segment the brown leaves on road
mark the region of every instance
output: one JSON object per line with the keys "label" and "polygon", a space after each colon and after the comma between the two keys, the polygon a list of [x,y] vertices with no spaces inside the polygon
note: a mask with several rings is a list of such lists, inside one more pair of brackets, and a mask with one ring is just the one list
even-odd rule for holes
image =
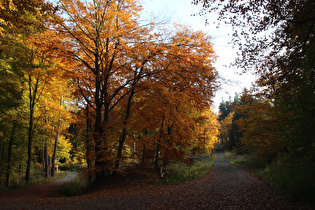
{"label": "brown leaves on road", "polygon": [[88,194],[72,197],[61,197],[51,193],[55,185],[45,185],[9,193],[11,195],[2,194],[0,200],[2,209],[30,209],[95,209],[298,209],[298,207],[284,203],[280,198],[271,194],[266,186],[262,181],[238,168],[227,163],[223,155],[219,153],[218,158],[210,173],[201,179],[190,182],[177,185],[160,186],[150,185],[148,180],[140,180],[122,183],[117,185],[112,185]]}

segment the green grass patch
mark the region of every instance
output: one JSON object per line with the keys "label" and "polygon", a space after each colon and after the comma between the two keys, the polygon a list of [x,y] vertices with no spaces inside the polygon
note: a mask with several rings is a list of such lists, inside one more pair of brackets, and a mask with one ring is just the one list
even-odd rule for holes
{"label": "green grass patch", "polygon": [[266,178],[266,174],[265,167],[266,169],[266,164],[264,161],[260,160],[256,157],[251,155],[236,155],[235,153],[226,151],[224,154],[225,157],[227,161],[231,164],[239,167],[249,171],[261,177]]}
{"label": "green grass patch", "polygon": [[56,190],[57,193],[61,195],[66,196],[68,197],[77,195],[81,193],[82,189],[88,185],[88,181],[87,178],[84,178],[79,176],[77,177],[68,183],[67,183],[61,187]]}
{"label": "green grass patch", "polygon": [[210,156],[208,155],[197,155],[193,157],[190,159],[193,163],[193,165],[189,166],[187,164],[180,162],[170,164],[166,169],[166,174],[162,181],[163,184],[167,184],[171,185],[198,179],[208,174],[212,166],[216,159],[216,154],[214,154]]}

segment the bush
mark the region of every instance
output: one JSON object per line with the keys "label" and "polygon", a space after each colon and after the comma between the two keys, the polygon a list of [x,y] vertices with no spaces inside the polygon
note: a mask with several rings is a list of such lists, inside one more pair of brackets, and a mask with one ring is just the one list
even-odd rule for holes
{"label": "bush", "polygon": [[266,173],[273,189],[277,192],[283,195],[291,200],[305,202],[314,203],[315,194],[314,167],[314,163],[307,161],[303,161],[300,157],[299,161],[295,158],[288,156],[279,158],[266,168]]}

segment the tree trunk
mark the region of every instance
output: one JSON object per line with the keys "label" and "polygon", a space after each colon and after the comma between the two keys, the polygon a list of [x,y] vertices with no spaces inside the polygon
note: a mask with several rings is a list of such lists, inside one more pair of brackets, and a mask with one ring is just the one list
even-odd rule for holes
{"label": "tree trunk", "polygon": [[146,150],[145,145],[143,145],[142,156],[142,167],[144,167],[146,158]]}
{"label": "tree trunk", "polygon": [[122,157],[122,152],[124,143],[126,139],[127,132],[127,128],[128,120],[130,115],[131,105],[132,99],[134,95],[134,88],[133,86],[129,96],[128,101],[127,107],[126,109],[126,113],[123,126],[124,126],[123,129],[120,141],[119,140],[119,145],[118,149],[116,162],[115,167],[115,169],[119,169],[120,161],[120,160]]}
{"label": "tree trunk", "polygon": [[[49,175],[49,163],[48,156],[49,156],[48,152],[48,148],[47,143],[48,143],[48,139],[47,138],[49,137],[46,137],[45,141],[44,150],[44,177],[48,177]],[[46,117],[45,118],[45,123],[47,127],[48,125],[48,119],[47,110],[47,106],[45,106],[45,113]],[[46,127],[46,133],[48,136],[48,130]]]}
{"label": "tree trunk", "polygon": [[102,142],[104,141],[103,136],[104,136],[103,131],[104,131],[103,127],[102,118],[102,114],[101,105],[97,105],[96,112],[96,116],[93,135],[95,143],[95,153],[96,157],[95,164],[95,182],[102,182],[105,180],[106,176],[106,164],[107,162],[104,156],[104,152],[106,149],[104,145],[107,142]]}
{"label": "tree trunk", "polygon": [[[160,149],[160,141],[162,140],[159,140],[163,137],[162,136],[160,132],[160,139],[158,139],[156,152],[155,167],[157,169],[159,169],[158,164],[158,160]],[[161,124],[160,131],[161,132],[163,128],[164,122],[165,117],[163,116]]]}
{"label": "tree trunk", "polygon": [[13,121],[13,126],[9,142],[8,151],[7,167],[6,180],[6,187],[9,187],[11,184],[10,180],[11,164],[12,150],[12,146],[14,138],[15,131],[16,127],[16,123],[14,122]]}
{"label": "tree trunk", "polygon": [[[86,157],[88,169],[89,170],[93,167],[92,162],[91,156],[92,154],[92,148],[90,135],[91,131],[91,124],[89,112],[89,104],[87,104],[86,109]],[[89,171],[88,176],[89,183],[92,183],[93,181],[93,176],[92,176]]]}
{"label": "tree trunk", "polygon": [[[52,161],[51,176],[54,176],[55,174],[55,165],[57,152],[58,146],[59,136],[61,124],[61,113],[59,113],[58,125],[55,141],[54,147],[54,151],[52,157]],[[60,107],[62,107],[63,101],[63,96],[61,96],[60,103]]]}
{"label": "tree trunk", "polygon": [[29,75],[29,98],[29,106],[30,110],[29,121],[28,140],[28,155],[26,173],[26,182],[28,183],[30,180],[30,173],[32,158],[32,143],[33,139],[34,123],[34,112],[36,100],[39,81],[37,78],[35,85],[33,90],[31,85],[32,81],[32,77]]}
{"label": "tree trunk", "polygon": [[158,141],[156,150],[156,154],[155,157],[156,155],[155,160],[155,168],[158,169],[159,169],[158,164],[159,153],[160,147],[160,141]]}
{"label": "tree trunk", "polygon": [[[5,163],[4,162],[4,158],[5,160],[4,155],[4,142],[2,142],[1,145],[0,149],[1,153],[0,154],[1,154],[0,159],[0,163]],[[3,175],[2,171],[0,171],[0,187],[2,184],[2,175]],[[1,167],[2,164],[0,164]]]}
{"label": "tree trunk", "polygon": [[33,132],[33,124],[34,112],[33,108],[31,108],[30,113],[29,127],[28,136],[28,157],[27,161],[26,176],[26,182],[28,183],[30,180],[30,171],[32,159],[32,148]]}
{"label": "tree trunk", "polygon": [[49,176],[49,157],[48,153],[47,140],[45,140],[44,152],[45,156],[44,172],[44,176],[47,177]]}
{"label": "tree trunk", "polygon": [[[42,162],[43,169],[41,173],[44,178],[45,174],[45,166],[46,168],[45,163],[45,144],[42,149],[41,147],[42,151],[41,157],[42,159],[41,158]],[[45,143],[46,145],[46,142]]]}

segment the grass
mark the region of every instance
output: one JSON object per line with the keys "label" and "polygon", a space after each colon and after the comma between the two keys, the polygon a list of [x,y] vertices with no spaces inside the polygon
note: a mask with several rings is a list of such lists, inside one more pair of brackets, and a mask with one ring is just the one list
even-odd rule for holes
{"label": "grass", "polygon": [[235,153],[226,151],[225,150],[224,155],[226,159],[230,164],[235,165],[259,176],[263,178],[266,178],[266,173],[265,168],[266,170],[266,165],[264,161],[260,160],[257,158],[251,155],[236,155]]}
{"label": "grass", "polygon": [[[157,182],[154,178],[155,181],[149,183],[156,185],[160,185],[163,184],[172,185],[193,180],[198,179],[208,174],[212,166],[216,159],[216,154],[210,155],[212,156],[206,155],[196,155],[189,159],[194,163],[190,166],[181,162],[173,163],[169,164],[166,168],[166,173],[163,179],[158,180]],[[57,193],[66,196],[72,196],[79,195],[88,185],[88,182],[87,178],[83,178],[79,176],[67,184],[56,190]],[[141,179],[144,177],[148,178],[154,174],[156,177],[156,172],[155,170],[151,171],[147,177],[143,174],[132,173],[128,175],[127,179]]]}
{"label": "grass", "polygon": [[167,174],[165,176],[162,181],[163,184],[170,184],[168,185],[177,184],[193,180],[198,179],[208,174],[212,166],[216,159],[216,154],[211,156],[207,155],[198,155],[194,156],[191,160],[195,163],[191,166],[189,166],[184,163],[179,162],[170,164],[166,169]]}

